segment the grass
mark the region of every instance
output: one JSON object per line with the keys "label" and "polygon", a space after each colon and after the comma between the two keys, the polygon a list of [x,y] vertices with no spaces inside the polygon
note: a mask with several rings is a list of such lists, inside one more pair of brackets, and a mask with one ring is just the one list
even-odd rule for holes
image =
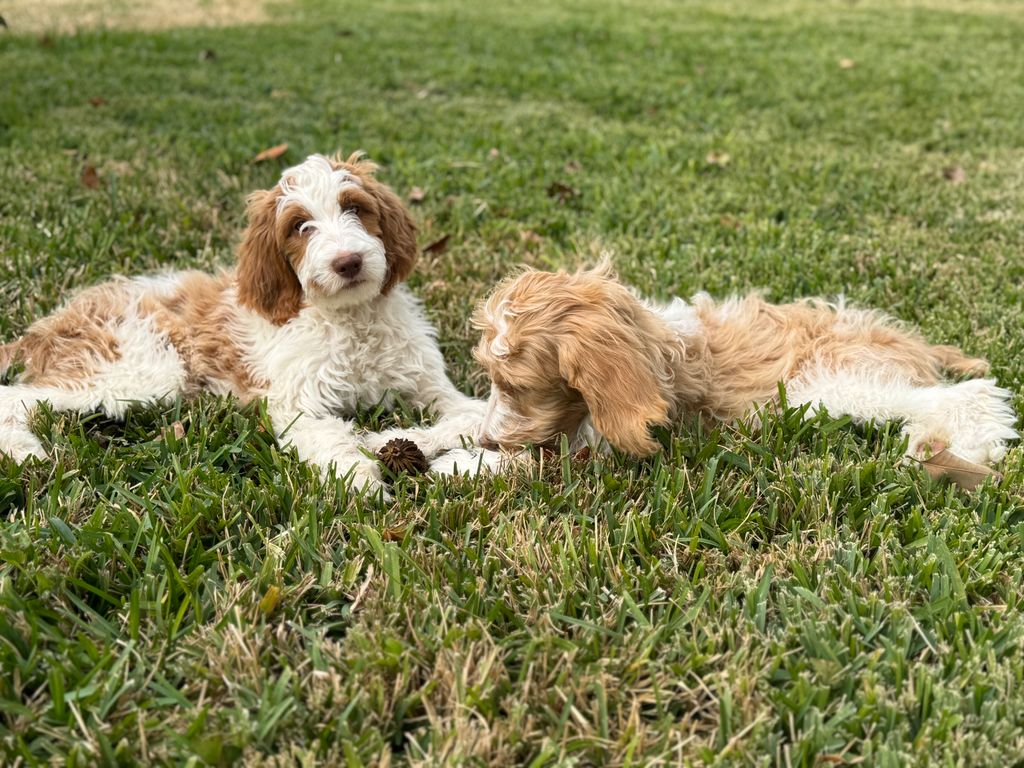
{"label": "grass", "polygon": [[[793,410],[768,417],[762,431],[687,423],[661,435],[667,450],[651,460],[557,457],[508,477],[403,481],[387,506],[353,496],[274,445],[262,412],[207,397],[163,411],[134,412],[125,424],[42,411],[36,422],[56,460],[22,467],[0,458],[0,748],[4,764],[378,765],[1014,765],[1024,750],[1024,448],[1013,449],[1000,480],[969,494],[933,481],[902,462],[898,425],[859,429],[824,416],[808,423]],[[243,196],[310,152],[362,148],[383,164],[382,177],[403,194],[418,185],[422,244],[450,236],[447,251],[425,255],[412,283],[438,327],[454,380],[480,395],[487,385],[470,358],[469,308],[513,265],[570,266],[609,249],[626,281],[655,296],[763,288],[772,299],[838,292],[921,325],[928,337],[989,358],[1001,383],[1019,392],[1023,383],[1024,81],[1019,68],[1024,17],[1016,3],[758,2],[383,2],[269,5],[266,23],[218,28],[0,34],[0,338],[10,338],[76,288],[116,273],[228,263],[242,223]],[[280,163],[251,164],[257,151],[286,140],[291,147]],[[367,410],[367,427],[411,418]],[[80,183],[83,165],[96,166],[100,188]]]}

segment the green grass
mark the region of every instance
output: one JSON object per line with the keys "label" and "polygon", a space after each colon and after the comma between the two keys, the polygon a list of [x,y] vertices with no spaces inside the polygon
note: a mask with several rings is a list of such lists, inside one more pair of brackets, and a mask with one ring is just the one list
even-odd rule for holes
{"label": "green grass", "polygon": [[[340,481],[324,482],[271,440],[261,411],[208,397],[163,411],[135,412],[125,425],[43,411],[36,422],[56,460],[22,468],[0,458],[0,756],[4,764],[482,765],[831,764],[1010,766],[1024,753],[1024,448],[1010,451],[1000,480],[967,494],[902,465],[898,426],[863,429],[790,411],[768,418],[762,431],[688,423],[661,435],[667,450],[653,460],[556,458],[504,478],[404,481],[386,506],[351,496]],[[383,165],[382,178],[403,194],[418,185],[427,195],[416,211],[424,244],[450,234],[448,251],[424,257],[412,283],[438,327],[454,380],[481,395],[487,384],[470,357],[469,309],[513,265],[570,266],[611,250],[624,279],[654,296],[763,288],[772,299],[836,292],[921,325],[928,337],[989,358],[1000,381],[1018,393],[1024,380],[1024,124],[1023,15],[1018,4],[792,2],[403,2],[272,5],[272,23],[232,28],[86,32],[46,38],[0,31],[0,338],[9,339],[75,289],[113,273],[228,263],[242,223],[243,196],[310,152],[362,148]],[[292,147],[280,163],[250,164],[257,151],[285,140]],[[90,190],[78,180],[83,163],[95,163],[104,186]],[[410,418],[367,411],[367,427]],[[547,193],[553,183],[574,189],[566,201]]]}

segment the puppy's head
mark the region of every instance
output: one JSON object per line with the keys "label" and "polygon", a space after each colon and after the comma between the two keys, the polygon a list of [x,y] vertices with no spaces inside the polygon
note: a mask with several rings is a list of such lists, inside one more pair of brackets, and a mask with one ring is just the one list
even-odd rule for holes
{"label": "puppy's head", "polygon": [[296,315],[303,303],[334,309],[365,303],[407,278],[417,257],[414,222],[401,202],[391,190],[373,178],[374,165],[355,154],[344,160],[317,155],[283,172],[281,179],[274,188],[253,193],[248,200],[248,225],[239,251],[237,277],[240,302],[279,325]]}
{"label": "puppy's head", "polygon": [[648,455],[659,447],[649,434],[650,426],[668,421],[672,389],[660,345],[668,338],[656,320],[625,287],[616,281],[607,264],[574,274],[527,271],[504,281],[477,309],[473,321],[483,334],[473,354],[491,376],[492,390],[480,440],[484,445],[518,446],[523,444],[552,445],[563,432],[575,440],[588,414],[595,428],[615,448],[638,455]]}

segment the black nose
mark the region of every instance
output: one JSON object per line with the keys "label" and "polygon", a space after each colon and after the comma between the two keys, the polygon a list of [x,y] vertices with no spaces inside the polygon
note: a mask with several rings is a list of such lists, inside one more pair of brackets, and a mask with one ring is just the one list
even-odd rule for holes
{"label": "black nose", "polygon": [[363,261],[362,255],[358,253],[344,252],[334,258],[331,264],[333,270],[340,276],[351,279],[355,277],[361,269]]}

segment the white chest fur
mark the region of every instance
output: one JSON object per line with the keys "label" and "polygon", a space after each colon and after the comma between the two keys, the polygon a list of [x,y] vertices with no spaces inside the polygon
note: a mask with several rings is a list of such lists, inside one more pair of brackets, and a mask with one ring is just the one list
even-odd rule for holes
{"label": "white chest fur", "polygon": [[242,333],[246,338],[247,358],[255,375],[268,382],[267,396],[272,401],[292,403],[308,415],[351,414],[358,405],[373,406],[390,393],[416,391],[416,373],[424,370],[423,357],[435,349],[433,330],[425,318],[417,300],[401,286],[390,293],[367,304],[328,313],[311,306],[283,326],[275,326],[255,316],[242,317]]}

